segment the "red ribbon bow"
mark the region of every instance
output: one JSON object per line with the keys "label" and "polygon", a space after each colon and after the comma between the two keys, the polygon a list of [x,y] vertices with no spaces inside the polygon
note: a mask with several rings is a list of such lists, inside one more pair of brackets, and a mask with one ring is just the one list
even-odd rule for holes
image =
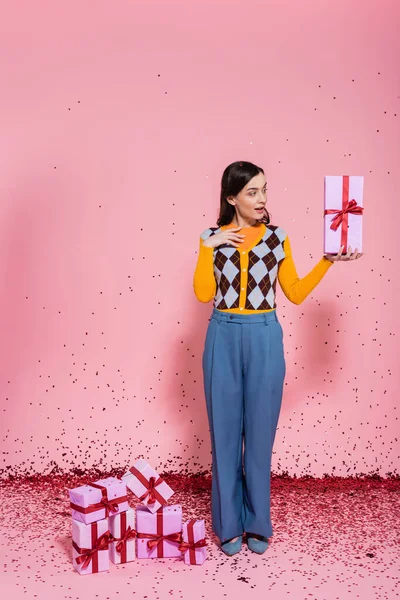
{"label": "red ribbon bow", "polygon": [[194,550],[197,548],[205,547],[207,544],[205,538],[202,539],[192,543],[188,542],[184,542],[184,541],[180,544],[179,549],[182,553],[186,552],[188,550]]}
{"label": "red ribbon bow", "polygon": [[113,538],[112,542],[113,541],[118,542],[116,546],[116,551],[121,554],[122,553],[127,541],[135,538],[137,534],[135,530],[130,527],[132,526],[128,526],[124,535],[120,538]]}
{"label": "red ribbon bow", "polygon": [[102,498],[100,502],[105,508],[106,513],[105,516],[108,517],[110,512],[111,512],[115,513],[119,511],[119,508],[118,503],[113,502],[112,500],[108,500],[107,498]]}
{"label": "red ribbon bow", "polygon": [[95,553],[103,550],[107,550],[109,543],[111,540],[111,535],[109,531],[107,531],[98,538],[95,543],[92,549],[82,548],[78,547],[74,541],[73,546],[79,555],[76,559],[77,564],[82,564],[82,569],[86,569],[94,557]]}
{"label": "red ribbon bow", "polygon": [[180,543],[182,539],[182,534],[179,532],[165,535],[159,534],[154,534],[138,533],[137,536],[140,539],[148,539],[147,545],[149,550],[151,550],[157,546],[165,540],[170,541],[176,543]]}
{"label": "red ribbon bow", "polygon": [[140,497],[140,501],[143,501],[147,496],[149,497],[148,502],[149,505],[155,504],[156,500],[157,500],[155,488],[162,483],[163,479],[159,477],[156,481],[156,477],[150,477],[148,484],[148,487],[145,493]]}
{"label": "red ribbon bow", "polygon": [[[94,483],[89,483],[90,486],[100,490],[102,494],[102,497],[98,505],[105,508],[105,517],[109,516],[110,512],[114,513],[119,512],[119,508],[118,504],[117,499],[108,500],[108,493],[107,488],[98,484]],[[95,504],[90,506],[96,506]]]}
{"label": "red ribbon bow", "polygon": [[125,497],[108,500],[108,491],[106,487],[95,483],[88,483],[89,486],[100,490],[102,494],[102,498],[97,504],[89,505],[88,509],[95,508],[105,508],[105,517],[109,516],[110,512],[114,513],[119,512],[119,508],[118,501],[124,501]]}
{"label": "red ribbon bow", "polygon": [[356,200],[353,199],[350,201],[347,200],[343,209],[342,210],[332,209],[326,209],[324,214],[336,214],[336,216],[332,218],[332,223],[330,227],[332,230],[336,231],[341,224],[347,229],[348,222],[346,218],[345,220],[345,215],[351,213],[349,214],[362,215],[363,213],[364,207],[358,206]]}

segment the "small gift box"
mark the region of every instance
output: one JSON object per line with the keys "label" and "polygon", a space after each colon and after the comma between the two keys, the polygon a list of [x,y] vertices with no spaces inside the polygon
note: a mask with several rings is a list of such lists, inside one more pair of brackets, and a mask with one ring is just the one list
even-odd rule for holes
{"label": "small gift box", "polygon": [[354,250],[362,251],[362,217],[364,208],[363,205],[363,184],[364,178],[361,176],[326,176],[325,180],[324,203],[325,201],[324,220],[324,253],[331,254],[337,254],[344,244],[343,254],[347,252],[349,246]]}
{"label": "small gift box", "polygon": [[185,564],[190,565],[201,565],[205,562],[206,558],[205,521],[201,520],[192,519],[183,524],[183,540],[180,546],[180,549],[183,554]]}
{"label": "small gift box", "polygon": [[109,526],[112,538],[109,548],[111,561],[115,564],[120,564],[129,562],[135,560],[135,544],[136,532],[134,528],[135,526],[135,512],[132,508],[128,510],[109,517]]}
{"label": "small gift box", "polygon": [[111,514],[115,514],[129,509],[126,492],[126,484],[121,480],[114,477],[109,477],[96,482],[80,486],[69,491],[70,503],[72,510],[72,518],[81,522],[87,524],[106,518]]}
{"label": "small gift box", "polygon": [[73,519],[72,524],[73,565],[76,570],[81,574],[90,574],[108,570],[109,568],[109,550],[110,532],[108,529],[108,520],[104,519],[88,525]]}
{"label": "small gift box", "polygon": [[127,486],[152,513],[155,513],[160,507],[165,505],[174,492],[168,485],[145,460],[139,459],[122,478]]}
{"label": "small gift box", "polygon": [[149,512],[145,507],[141,506],[136,509],[137,549],[137,558],[168,558],[181,557],[181,551],[179,547],[182,540],[182,510],[181,505],[173,505],[162,507],[155,513]]}

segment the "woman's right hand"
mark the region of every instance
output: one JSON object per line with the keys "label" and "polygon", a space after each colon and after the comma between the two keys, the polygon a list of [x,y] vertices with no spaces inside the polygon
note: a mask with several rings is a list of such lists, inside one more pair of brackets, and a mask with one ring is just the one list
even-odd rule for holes
{"label": "woman's right hand", "polygon": [[229,244],[235,247],[239,247],[240,243],[244,240],[245,236],[242,234],[236,233],[243,228],[237,227],[235,228],[231,228],[220,233],[212,236],[203,242],[203,246],[207,247],[211,247],[215,248],[223,244]]}

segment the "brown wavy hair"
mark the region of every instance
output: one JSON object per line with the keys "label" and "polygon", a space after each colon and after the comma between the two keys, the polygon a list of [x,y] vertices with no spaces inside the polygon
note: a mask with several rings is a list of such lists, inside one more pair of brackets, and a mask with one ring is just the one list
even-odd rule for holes
{"label": "brown wavy hair", "polygon": [[[251,179],[260,173],[264,173],[263,169],[250,162],[242,161],[237,161],[227,166],[223,173],[221,182],[220,207],[219,216],[217,220],[218,227],[230,224],[235,216],[235,207],[226,200],[230,196],[236,196],[246,185]],[[264,216],[257,221],[270,224],[270,215],[265,207]]]}

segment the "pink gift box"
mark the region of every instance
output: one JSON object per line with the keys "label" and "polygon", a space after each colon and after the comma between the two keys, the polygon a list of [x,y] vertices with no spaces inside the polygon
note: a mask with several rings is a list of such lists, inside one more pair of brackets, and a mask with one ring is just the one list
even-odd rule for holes
{"label": "pink gift box", "polygon": [[73,519],[72,524],[73,562],[74,568],[81,574],[90,574],[108,570],[109,568],[109,549],[108,549],[110,533],[108,529],[108,520],[104,519],[88,525]]}
{"label": "pink gift box", "polygon": [[337,254],[343,244],[345,247],[342,254],[347,252],[349,246],[354,250],[362,251],[363,194],[363,188],[364,178],[361,176],[325,176],[324,202],[325,206],[324,215],[324,253],[331,254]]}
{"label": "pink gift box", "polygon": [[141,506],[136,509],[137,551],[137,558],[168,558],[181,557],[181,552],[179,547],[182,540],[182,509],[180,504],[160,508],[156,513],[149,512],[146,507]]}
{"label": "pink gift box", "polygon": [[143,459],[139,459],[130,470],[125,473],[122,478],[128,487],[153,514],[162,506],[166,505],[168,501],[174,492],[163,479],[159,477],[158,473]]}
{"label": "pink gift box", "polygon": [[[126,493],[126,484],[121,480],[114,477],[110,477],[96,481],[92,484],[88,484],[80,486],[69,491],[70,503],[72,510],[72,518],[81,522],[87,524],[106,518],[111,514],[115,514],[129,509]],[[100,487],[93,487],[95,485]]]}
{"label": "pink gift box", "polygon": [[135,512],[132,508],[128,510],[109,517],[109,527],[113,540],[109,546],[110,558],[114,564],[120,564],[134,561],[136,553],[135,549],[136,545],[135,516]]}
{"label": "pink gift box", "polygon": [[206,558],[205,523],[204,520],[199,520],[191,519],[184,523],[183,528],[183,542],[181,545],[181,550],[183,554],[185,564],[190,565],[201,565],[205,562]]}

